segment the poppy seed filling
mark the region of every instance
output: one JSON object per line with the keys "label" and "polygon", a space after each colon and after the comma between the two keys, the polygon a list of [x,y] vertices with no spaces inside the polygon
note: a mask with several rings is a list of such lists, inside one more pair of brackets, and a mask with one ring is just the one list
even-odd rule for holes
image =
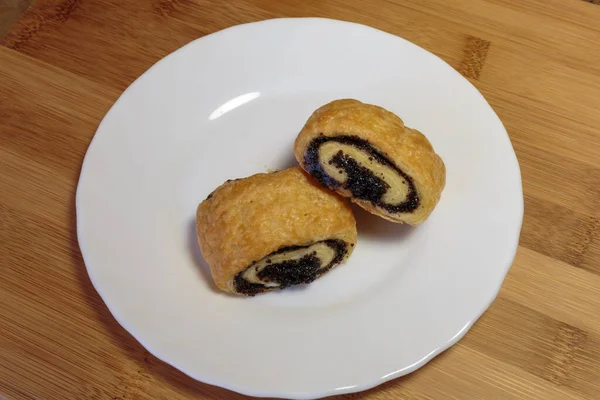
{"label": "poppy seed filling", "polygon": [[346,242],[336,239],[317,242],[306,246],[289,246],[283,247],[251,265],[236,275],[234,279],[235,292],[251,296],[276,288],[283,289],[293,285],[310,283],[342,261],[348,251]]}
{"label": "poppy seed filling", "polygon": [[420,200],[413,181],[410,177],[367,141],[356,136],[345,135],[330,137],[322,135],[311,141],[305,154],[305,169],[322,184],[331,189],[343,189],[351,193],[354,198],[367,201],[391,213],[406,213],[414,211],[419,206]]}

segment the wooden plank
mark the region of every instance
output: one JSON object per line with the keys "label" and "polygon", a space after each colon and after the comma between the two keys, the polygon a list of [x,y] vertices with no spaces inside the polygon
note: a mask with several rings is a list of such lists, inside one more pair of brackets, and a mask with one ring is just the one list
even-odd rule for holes
{"label": "wooden plank", "polygon": [[600,391],[600,384],[596,378],[600,370],[600,336],[588,332],[577,327],[534,311],[526,305],[506,299],[501,295],[474,328],[472,334],[465,339],[463,345],[513,366],[548,382],[542,385],[568,388],[570,392],[592,399]]}
{"label": "wooden plank", "polygon": [[195,381],[152,356],[116,323],[89,282],[77,244],[75,230],[74,195],[82,159],[100,120],[124,88],[160,58],[196,38],[236,24],[277,17],[316,16],[361,22],[408,39],[436,54],[465,75],[484,94],[507,128],[521,165],[525,198],[525,215],[519,253],[498,298],[465,339],[420,370],[362,394],[344,395],[338,399],[597,399],[600,388],[600,177],[600,6],[579,0],[367,0],[308,0],[300,3],[292,0],[153,0],[146,2],[125,2],[117,0],[37,0],[15,27],[0,41],[0,378],[0,399],[242,399],[241,395]]}

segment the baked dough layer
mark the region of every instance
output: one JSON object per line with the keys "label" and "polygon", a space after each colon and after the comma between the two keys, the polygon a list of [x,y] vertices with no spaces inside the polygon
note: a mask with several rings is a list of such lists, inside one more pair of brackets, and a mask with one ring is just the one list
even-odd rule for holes
{"label": "baked dough layer", "polygon": [[394,222],[405,222],[416,226],[426,220],[438,203],[445,184],[445,166],[425,136],[417,130],[405,127],[401,119],[394,114],[380,107],[362,103],[356,100],[345,99],[331,102],[319,108],[311,115],[296,140],[294,148],[295,156],[302,167],[326,187],[350,199],[368,211]]}
{"label": "baked dough layer", "polygon": [[[273,253],[309,246],[327,241],[338,240],[345,243],[345,252],[336,264],[343,262],[351,253],[356,242],[356,222],[348,204],[341,198],[324,189],[299,168],[295,167],[282,171],[266,174],[258,174],[242,179],[229,181],[220,186],[204,201],[198,207],[196,217],[198,241],[204,257],[210,267],[213,278],[218,288],[227,292],[250,295],[261,292],[290,286],[272,278],[272,284],[255,293],[239,293],[236,287],[236,276],[259,263]],[[320,260],[318,271],[327,266]],[[298,254],[286,258],[289,262]],[[333,266],[317,275],[321,276]],[[323,252],[319,257],[326,258]]]}

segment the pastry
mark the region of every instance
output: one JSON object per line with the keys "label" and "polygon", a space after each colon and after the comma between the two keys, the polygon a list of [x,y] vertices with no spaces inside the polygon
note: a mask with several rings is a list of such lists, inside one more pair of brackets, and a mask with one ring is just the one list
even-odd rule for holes
{"label": "pastry", "polygon": [[404,222],[416,226],[426,220],[437,204],[445,184],[445,166],[425,136],[417,130],[405,127],[402,120],[394,114],[380,107],[349,99],[332,101],[317,109],[310,117],[296,139],[294,148],[295,156],[301,166],[324,186],[349,198],[367,211],[394,222]]}
{"label": "pastry", "polygon": [[217,287],[226,292],[252,296],[264,292],[312,282],[345,260],[353,250],[357,236],[355,219],[346,201],[323,188],[299,168],[295,167],[279,172],[258,174],[242,179],[228,181],[219,187],[198,206],[196,219],[199,244]]}

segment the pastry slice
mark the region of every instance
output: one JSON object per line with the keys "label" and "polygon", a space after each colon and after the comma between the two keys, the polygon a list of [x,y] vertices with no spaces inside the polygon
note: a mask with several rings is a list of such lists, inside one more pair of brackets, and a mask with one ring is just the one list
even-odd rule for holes
{"label": "pastry slice", "polygon": [[197,231],[199,244],[217,287],[223,291],[248,296],[301,284],[309,284],[348,258],[355,245],[357,235],[355,219],[346,201],[323,188],[299,168],[295,167],[282,171],[265,174],[257,174],[246,178],[229,181],[220,186],[199,205],[197,211]]}
{"label": "pastry slice", "polygon": [[347,99],[333,101],[316,110],[310,117],[295,141],[295,156],[301,166],[324,186],[350,199],[367,211],[394,222],[418,225],[427,219],[440,199],[441,193],[445,185],[445,166],[425,136],[417,130],[405,127],[402,120],[394,114],[380,107],[362,103],[356,100]]}

